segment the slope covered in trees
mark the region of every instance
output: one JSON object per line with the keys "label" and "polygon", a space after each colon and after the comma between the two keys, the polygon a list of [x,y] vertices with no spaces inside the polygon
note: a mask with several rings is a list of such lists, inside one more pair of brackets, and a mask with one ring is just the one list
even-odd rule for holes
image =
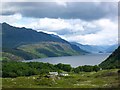
{"label": "slope covered in trees", "polygon": [[120,45],[108,58],[99,65],[101,67],[104,69],[116,68],[120,68]]}

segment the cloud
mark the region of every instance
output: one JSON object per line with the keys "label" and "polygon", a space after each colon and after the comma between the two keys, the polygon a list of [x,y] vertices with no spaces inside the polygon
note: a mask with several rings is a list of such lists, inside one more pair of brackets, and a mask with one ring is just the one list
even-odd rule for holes
{"label": "cloud", "polygon": [[[57,18],[59,19],[47,18],[25,18],[21,16],[23,15],[16,14],[12,16],[6,16],[6,18],[4,17],[5,20],[2,21],[6,21],[10,24],[14,26],[21,27],[31,28],[38,31],[42,31],[46,33],[53,34],[57,35],[69,41],[80,42],[78,43],[93,45],[108,45],[117,44],[118,38],[118,27],[117,20],[113,21],[109,19],[102,19],[91,21],[86,21],[79,19],[65,19]],[[14,17],[14,18],[11,17],[15,16]],[[23,23],[24,22],[26,23]]]}
{"label": "cloud", "polygon": [[114,2],[102,2],[98,4],[98,2],[94,3],[90,2],[62,2],[59,1],[55,2],[15,2],[3,3],[2,11],[2,15],[11,15],[17,13],[23,14],[22,15],[23,17],[27,17],[42,18],[48,17],[49,18],[55,18],[72,19],[70,18],[75,19],[76,19],[80,18],[78,19],[89,20],[93,20],[100,19],[105,17],[107,18],[112,17],[110,18],[117,16],[117,1],[116,3]]}
{"label": "cloud", "polygon": [[46,33],[53,34],[57,35],[69,41],[80,42],[78,43],[93,45],[107,45],[116,44],[118,40],[117,11],[117,3],[109,2],[110,3],[104,2],[94,2],[96,3],[89,2],[85,3],[75,2],[66,2],[66,0],[63,2],[42,2],[38,3],[34,2],[18,2],[20,3],[14,2],[8,3],[8,2],[3,4],[2,10],[2,14],[0,17],[0,23],[2,22],[6,22],[13,26],[22,27],[31,28],[37,31],[42,31]]}
{"label": "cloud", "polygon": [[[83,35],[86,34],[95,33],[99,31],[98,27],[94,24],[90,22],[88,22],[78,19],[63,19],[57,18],[59,19],[47,18],[42,18],[38,19],[32,18],[24,18],[24,20],[22,21],[17,21],[17,23],[12,22],[14,23],[13,24],[14,26],[23,27],[31,28],[35,30],[42,30],[50,32],[54,32],[60,35],[67,35],[65,34],[69,35],[70,33],[70,35],[75,33]],[[22,22],[26,22],[26,24],[24,23],[19,23]]]}
{"label": "cloud", "polygon": [[67,2],[66,4],[67,0],[60,0],[62,1],[58,0],[55,0],[55,2],[59,5],[63,5],[61,6],[67,7]]}
{"label": "cloud", "polygon": [[100,31],[96,33],[87,34],[83,35],[78,34],[78,35],[75,34],[71,36],[69,35],[70,36],[65,35],[64,37],[68,39],[69,41],[73,41],[78,42],[83,44],[94,45],[111,45],[119,43],[118,42],[118,29],[117,22],[112,22],[108,19],[103,19],[93,22],[96,23],[96,24],[100,29],[101,27],[101,31]]}
{"label": "cloud", "polygon": [[[119,2],[119,0],[107,0],[107,1],[104,0],[60,0],[61,2],[98,2],[99,3],[99,2]],[[54,1],[59,1],[59,0],[51,0],[51,2],[54,2]],[[31,0],[31,1],[40,1],[40,0]],[[47,1],[48,2],[49,0],[41,0],[42,1],[44,2],[44,1]],[[24,0],[24,1],[27,1],[27,0]],[[28,1],[29,1],[29,0]]]}
{"label": "cloud", "polygon": [[22,15],[17,13],[16,14],[7,16],[4,16],[0,15],[0,23],[6,22],[9,23],[16,23],[20,20],[22,19]]}

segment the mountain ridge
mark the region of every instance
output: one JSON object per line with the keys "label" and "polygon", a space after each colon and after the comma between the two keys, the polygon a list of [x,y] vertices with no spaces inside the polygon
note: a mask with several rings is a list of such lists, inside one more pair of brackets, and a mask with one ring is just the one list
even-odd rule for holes
{"label": "mountain ridge", "polygon": [[[6,23],[3,23],[1,24],[2,28],[2,46],[3,52],[10,53],[17,56],[22,57],[24,59],[31,59],[38,58],[47,57],[51,56],[48,54],[52,54],[54,56],[75,55],[84,54],[82,53],[87,53],[87,52],[79,48],[78,46],[71,44],[67,41],[63,39],[58,36],[49,34],[42,32],[38,32],[32,29],[28,29],[24,27],[21,28],[12,26]],[[19,48],[24,45],[25,45],[26,45],[26,46],[23,51],[23,48]],[[39,49],[38,51],[36,45],[39,44],[41,45],[37,47],[41,48]],[[30,50],[33,49],[34,52],[29,52],[29,50]],[[43,50],[47,52],[40,51],[41,49],[45,49]],[[60,49],[63,48],[64,48],[63,51]],[[56,48],[59,51],[55,51]],[[52,42],[56,42],[56,43],[50,43]],[[46,42],[47,43],[42,43],[42,42]],[[31,46],[31,45],[33,46],[32,48]],[[53,47],[50,46],[53,45]],[[58,52],[57,53],[57,54],[54,53]],[[63,54],[61,54],[62,51]],[[27,48],[30,47],[31,47],[31,48]],[[33,45],[31,44],[35,44]],[[8,56],[10,56],[9,54]],[[56,44],[57,42],[57,45]],[[64,45],[61,45],[62,44]],[[48,52],[50,53],[47,53]]]}

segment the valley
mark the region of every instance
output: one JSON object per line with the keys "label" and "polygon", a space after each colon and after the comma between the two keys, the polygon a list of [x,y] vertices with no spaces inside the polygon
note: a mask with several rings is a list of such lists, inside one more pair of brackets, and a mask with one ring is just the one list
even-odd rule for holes
{"label": "valley", "polygon": [[118,25],[119,25],[119,3],[114,0],[109,1],[95,0],[88,1],[78,0],[45,0],[10,0],[1,0],[1,4],[0,27],[0,83],[0,89],[5,90],[17,90],[37,89],[49,90],[59,89],[70,90],[75,89],[79,90],[83,89],[94,90],[120,90],[120,45],[119,41],[120,41]]}
{"label": "valley", "polygon": [[[2,41],[3,39],[2,47],[2,53],[1,51],[2,56],[1,60],[2,64],[2,78],[0,78],[2,81],[3,88],[56,88],[62,88],[60,87],[67,88],[102,88],[117,88],[119,87],[118,76],[118,72],[120,67],[119,62],[119,56],[120,49],[116,47],[109,46],[107,50],[107,46],[103,47],[96,46],[80,45],[71,43],[57,36],[41,32],[37,32],[31,29],[14,27],[7,24],[8,23],[5,23],[1,24],[3,28],[2,31]],[[42,61],[36,62],[35,59],[47,59],[47,57],[51,59],[56,57],[57,58],[61,57],[63,61],[69,60],[66,62],[59,61],[56,59],[52,59],[57,62],[58,63],[48,63],[49,61],[46,62]],[[48,78],[48,76],[47,76],[49,72],[68,73],[68,76],[62,76],[64,77],[59,76],[59,75],[54,78]],[[109,57],[107,56],[104,57],[99,55],[105,55],[105,50],[109,51],[114,50],[115,50]],[[77,64],[71,66],[70,61],[73,65],[75,61]],[[66,60],[64,57],[64,55],[68,57]],[[34,60],[30,63],[29,60]],[[70,59],[68,56],[71,56]],[[23,83],[26,82],[27,80],[27,83]],[[89,63],[91,62],[92,64]]]}

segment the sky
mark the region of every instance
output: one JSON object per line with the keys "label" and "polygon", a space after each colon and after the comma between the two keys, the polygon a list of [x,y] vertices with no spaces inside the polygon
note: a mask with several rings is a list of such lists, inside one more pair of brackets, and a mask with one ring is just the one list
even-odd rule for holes
{"label": "sky", "polygon": [[100,2],[96,0],[91,0],[91,2],[74,2],[71,0],[69,2],[66,0],[59,1],[57,0],[53,0],[53,2],[31,2],[27,0],[22,0],[22,2],[7,2],[10,0],[5,0],[3,1],[1,6],[2,10],[0,12],[0,23],[6,22],[7,23],[14,26],[18,27],[22,27],[31,28],[39,32],[40,31],[51,34],[53,34],[57,35],[66,40],[71,42],[75,42],[80,43],[86,45],[112,45],[117,44],[118,40],[118,3],[116,2]]}

